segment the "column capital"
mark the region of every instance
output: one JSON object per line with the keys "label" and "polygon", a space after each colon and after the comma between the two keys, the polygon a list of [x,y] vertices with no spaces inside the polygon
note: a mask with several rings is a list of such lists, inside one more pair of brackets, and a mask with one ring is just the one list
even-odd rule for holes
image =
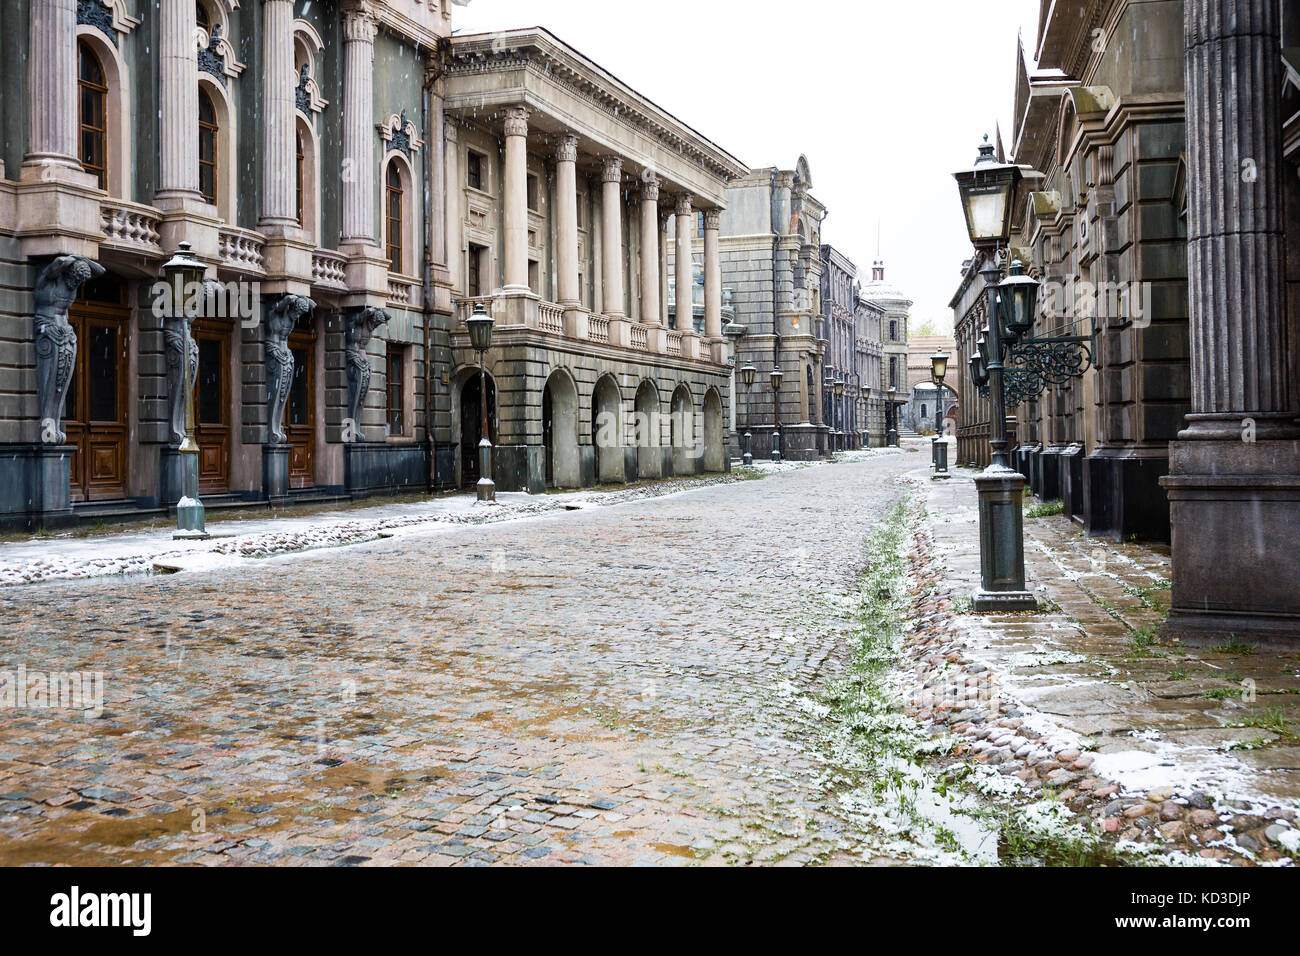
{"label": "column capital", "polygon": [[556,161],[562,163],[572,163],[576,162],[577,156],[577,148],[578,138],[576,134],[570,133],[566,133],[561,136],[556,149]]}
{"label": "column capital", "polygon": [[692,197],[690,193],[683,193],[677,197],[675,205],[675,214],[679,216],[689,216],[693,214]]}
{"label": "column capital", "polygon": [[514,136],[527,136],[528,130],[528,119],[530,112],[528,108],[522,105],[510,106],[505,110],[504,133],[507,137]]}
{"label": "column capital", "polygon": [[364,0],[355,0],[346,4],[343,9],[344,42],[361,42],[373,45],[377,32],[377,20],[370,4]]}
{"label": "column capital", "polygon": [[709,209],[704,212],[704,227],[706,231],[714,231],[719,230],[721,210],[715,209]]}
{"label": "column capital", "polygon": [[653,171],[645,170],[640,177],[641,181],[640,194],[642,202],[653,202],[657,203],[660,195],[660,183],[658,177]]}
{"label": "column capital", "polygon": [[622,179],[622,174],[623,158],[616,156],[607,156],[602,159],[602,183],[621,183]]}

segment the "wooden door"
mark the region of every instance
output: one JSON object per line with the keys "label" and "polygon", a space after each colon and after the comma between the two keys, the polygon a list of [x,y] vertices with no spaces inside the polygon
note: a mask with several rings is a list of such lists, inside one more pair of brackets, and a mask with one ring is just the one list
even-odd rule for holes
{"label": "wooden door", "polygon": [[315,389],[315,339],[312,330],[300,327],[290,334],[288,345],[294,357],[294,375],[288,399],[286,433],[288,442],[291,446],[289,466],[289,485],[293,490],[314,487]]}
{"label": "wooden door", "polygon": [[78,350],[65,406],[65,431],[74,450],[71,465],[71,495],[73,501],[125,498],[127,485],[129,425],[127,396],[130,314],[125,304],[125,288],[114,278],[105,276],[86,284],[69,311],[69,321],[77,334]]}
{"label": "wooden door", "polygon": [[193,334],[198,350],[199,361],[194,400],[196,440],[199,446],[199,483],[201,494],[218,494],[228,492],[231,449],[231,380],[230,361],[231,331],[229,326],[221,322],[209,320],[197,320],[193,327]]}

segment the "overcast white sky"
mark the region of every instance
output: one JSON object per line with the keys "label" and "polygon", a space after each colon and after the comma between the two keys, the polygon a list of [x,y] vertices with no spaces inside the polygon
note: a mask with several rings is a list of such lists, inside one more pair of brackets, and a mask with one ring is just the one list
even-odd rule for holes
{"label": "overcast white sky", "polygon": [[870,0],[660,0],[652,4],[598,0],[455,0],[452,25],[457,33],[541,25],[750,166],[792,168],[800,153],[807,154],[816,196],[830,208],[822,238],[844,251],[869,279],[879,225],[887,276],[914,298],[913,316],[951,327],[948,302],[957,285],[961,262],[970,255],[952,171],[971,165],[982,137],[999,120],[1009,141],[1017,29],[1032,48],[1039,0],[913,0],[903,3]]}

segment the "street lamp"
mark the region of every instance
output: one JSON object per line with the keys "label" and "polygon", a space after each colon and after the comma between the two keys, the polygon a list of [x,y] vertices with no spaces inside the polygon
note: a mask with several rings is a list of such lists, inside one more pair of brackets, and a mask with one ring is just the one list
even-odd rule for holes
{"label": "street lamp", "polygon": [[783,379],[783,372],[775,366],[769,374],[770,382],[773,393],[773,401],[774,423],[771,460],[775,462],[781,461],[779,421],[779,393]]}
{"label": "street lamp", "polygon": [[932,379],[936,387],[936,433],[932,444],[933,450],[934,478],[948,478],[948,447],[942,428],[944,413],[943,404],[944,382],[947,372],[949,356],[940,349],[931,358]]}
{"label": "street lamp", "polygon": [[741,378],[746,390],[746,428],[743,438],[743,450],[742,461],[745,466],[751,466],[753,462],[752,449],[752,435],[750,429],[750,406],[749,395],[756,376],[756,367],[748,364],[740,369]]}
{"label": "street lamp", "polygon": [[972,597],[974,611],[1037,610],[1037,601],[1026,589],[1023,544],[1023,494],[1025,478],[1010,467],[1007,448],[1003,362],[1003,322],[999,318],[999,281],[998,250],[1009,242],[1013,204],[1022,173],[1016,164],[998,163],[987,135],[972,168],[955,173],[970,240],[985,262],[980,271],[986,298],[986,313],[990,318],[986,345],[981,358],[986,367],[990,392],[990,443],[993,461],[975,480],[978,489],[981,554],[981,588]]}
{"label": "street lamp", "polygon": [[886,423],[887,433],[886,438],[888,447],[898,447],[899,438],[896,426],[897,410],[895,403],[896,399],[896,386],[890,385],[887,390]]}
{"label": "street lamp", "polygon": [[205,509],[200,500],[198,468],[199,447],[195,439],[194,368],[191,359],[194,349],[191,326],[196,317],[195,304],[202,298],[194,292],[201,288],[206,266],[193,254],[190,242],[180,242],[175,253],[162,268],[165,279],[172,290],[173,318],[179,318],[182,337],[181,368],[185,434],[179,448],[182,476],[182,495],[176,506],[177,525],[173,539],[205,540],[210,537],[205,528]]}
{"label": "street lamp", "polygon": [[485,353],[490,348],[494,323],[493,317],[487,314],[482,302],[477,302],[471,315],[466,321],[471,347],[479,354],[480,378],[480,409],[482,438],[479,444],[480,478],[477,483],[477,497],[480,502],[495,503],[495,484],[492,478],[492,446],[489,435],[486,393]]}

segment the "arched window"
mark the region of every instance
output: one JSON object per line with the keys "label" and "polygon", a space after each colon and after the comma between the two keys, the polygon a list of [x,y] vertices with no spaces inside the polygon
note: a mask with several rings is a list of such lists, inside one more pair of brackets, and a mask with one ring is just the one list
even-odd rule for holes
{"label": "arched window", "polygon": [[206,91],[200,88],[199,93],[199,189],[204,200],[212,204],[216,204],[218,165],[218,127],[216,111],[210,98]]}
{"label": "arched window", "polygon": [[304,191],[305,173],[304,169],[305,155],[301,128],[296,132],[296,218],[300,226],[305,225],[304,216]]}
{"label": "arched window", "polygon": [[107,181],[107,100],[108,88],[103,68],[97,56],[84,40],[78,42],[79,64],[79,114],[80,160],[86,171],[97,176],[98,187],[105,190]]}
{"label": "arched window", "polygon": [[204,3],[200,0],[196,0],[196,25],[210,35],[211,33],[211,19]]}
{"label": "arched window", "polygon": [[403,200],[403,187],[401,175],[395,163],[390,162],[387,169],[385,190],[386,200],[385,206],[386,214],[386,237],[391,271],[402,274]]}

